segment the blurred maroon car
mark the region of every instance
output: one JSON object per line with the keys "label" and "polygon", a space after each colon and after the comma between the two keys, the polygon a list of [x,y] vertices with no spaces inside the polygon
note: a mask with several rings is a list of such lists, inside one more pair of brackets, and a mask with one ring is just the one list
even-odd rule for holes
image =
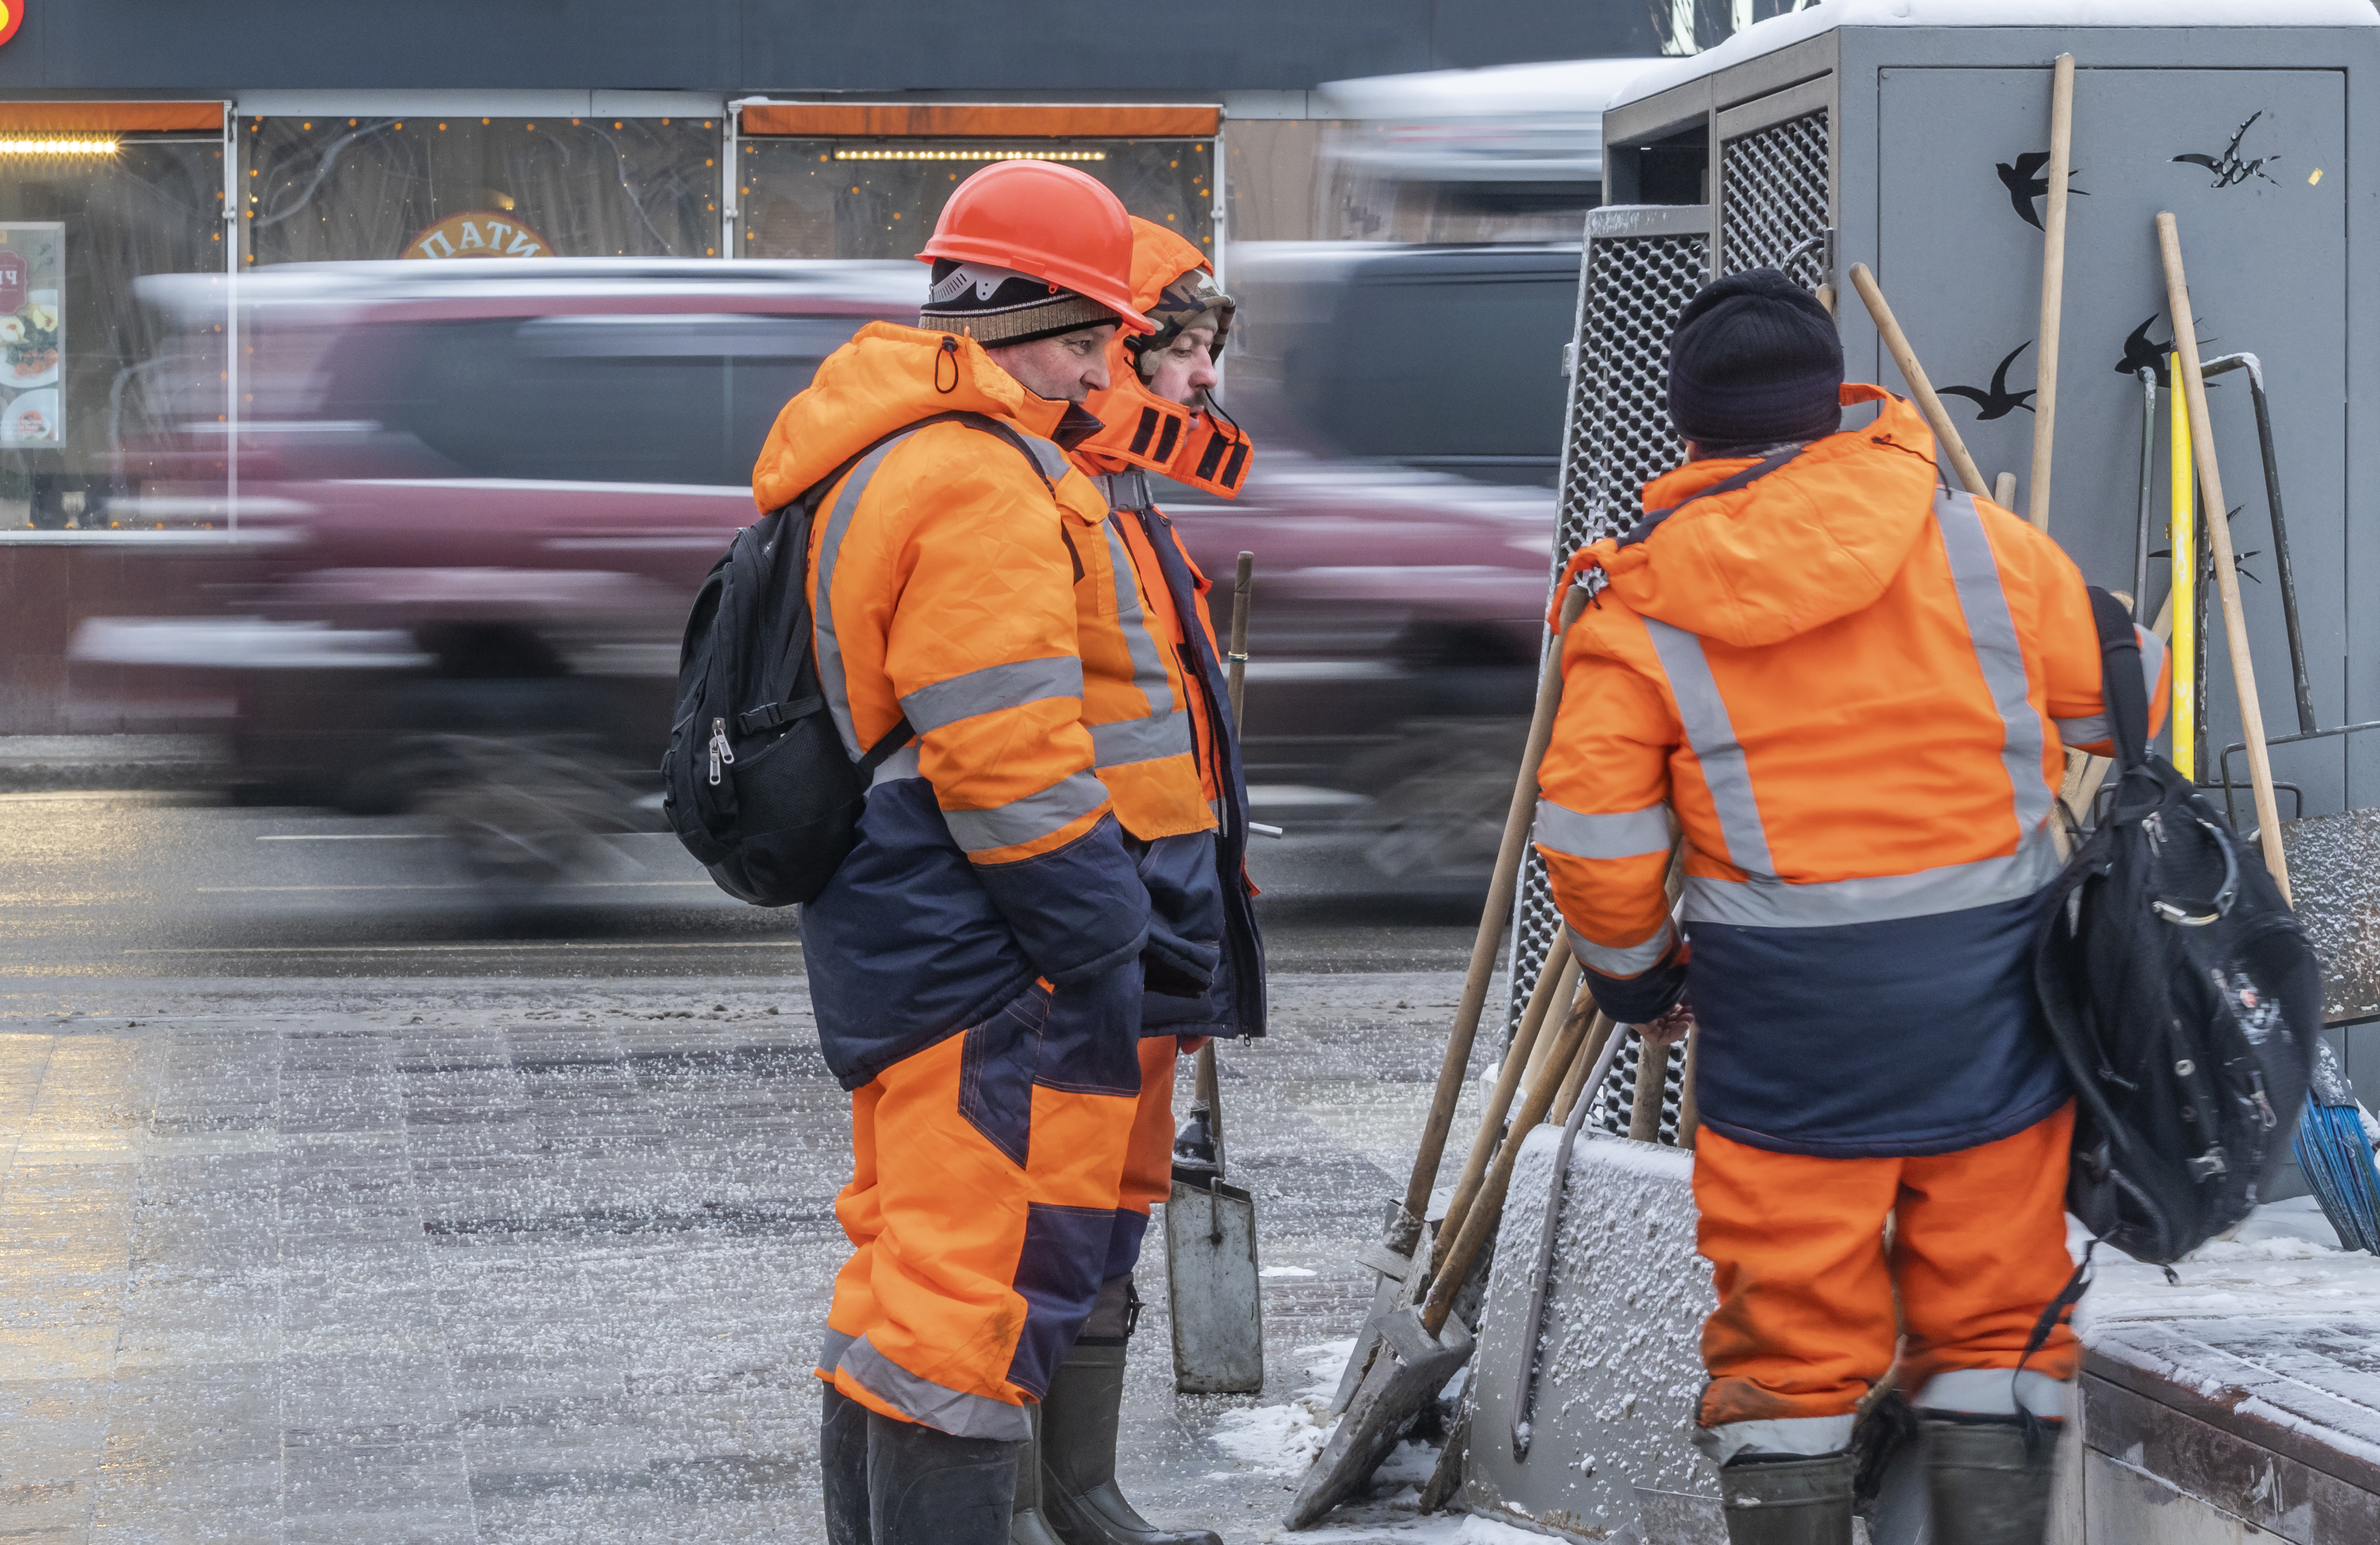
{"label": "blurred maroon car", "polygon": [[[234,700],[235,775],[247,797],[369,809],[429,809],[475,836],[481,872],[535,879],[568,870],[574,843],[651,824],[684,614],[700,578],[751,514],[748,471],[778,408],[868,319],[913,320],[923,275],[913,263],[533,261],[298,265],[241,276],[240,523],[260,554],[216,615],[91,621],[76,640],[76,656]],[[1492,850],[1535,660],[1553,518],[1548,490],[1487,486],[1410,468],[1319,459],[1262,442],[1244,496],[1227,505],[1175,489],[1165,502],[1211,577],[1218,626],[1227,625],[1233,555],[1257,554],[1246,741],[1259,819],[1358,834],[1389,874],[1463,872]],[[140,375],[124,410],[123,459],[156,483],[222,462],[225,430],[210,415],[175,415],[224,364],[213,280],[144,279],[143,298],[189,320],[177,346]]]}

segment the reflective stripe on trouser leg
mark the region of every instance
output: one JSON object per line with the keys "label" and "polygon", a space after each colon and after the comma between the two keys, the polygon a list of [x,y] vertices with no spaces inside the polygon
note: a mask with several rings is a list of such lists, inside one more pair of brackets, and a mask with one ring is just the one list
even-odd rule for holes
{"label": "reflective stripe on trouser leg", "polygon": [[1119,1189],[1118,1211],[1103,1273],[1105,1279],[1129,1275],[1140,1256],[1154,1204],[1169,1198],[1172,1182],[1172,1146],[1175,1135],[1172,1110],[1179,1041],[1174,1036],[1145,1036],[1138,1044],[1138,1058],[1142,1081]]}
{"label": "reflective stripe on trouser leg", "polygon": [[1899,1326],[1881,1231],[1898,1196],[1902,1159],[1828,1159],[1751,1148],[1706,1126],[1698,1137],[1694,1170],[1698,1252],[1712,1261],[1718,1306],[1703,1329],[1702,1350],[1709,1379],[1697,1420],[1702,1427],[1848,1416],[1892,1362]]}
{"label": "reflective stripe on trouser leg", "polygon": [[1114,1224],[1115,1202],[1137,1096],[1138,967],[1134,964],[1056,994],[1038,986],[973,1028],[897,1063],[873,1081],[874,1106],[863,1127],[873,1150],[858,1169],[874,1168],[870,1191],[877,1228],[840,1279],[830,1320],[836,1388],[874,1410],[963,1437],[1020,1440],[1029,1432],[1023,1403],[1038,1398],[1095,1300]]}

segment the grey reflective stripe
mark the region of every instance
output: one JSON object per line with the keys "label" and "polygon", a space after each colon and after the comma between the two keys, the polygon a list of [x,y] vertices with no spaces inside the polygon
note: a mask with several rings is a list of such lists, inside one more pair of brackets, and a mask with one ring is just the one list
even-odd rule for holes
{"label": "grey reflective stripe", "polygon": [[2164,641],[2151,630],[2135,625],[2134,631],[2140,644],[2144,689],[2147,700],[2153,705],[2158,683],[2163,674],[2167,651]]}
{"label": "grey reflective stripe", "polygon": [[816,629],[816,663],[830,712],[851,758],[856,760],[865,753],[852,721],[846,676],[832,610],[832,585],[843,541],[868,486],[887,456],[908,439],[911,430],[869,452],[830,496],[833,499],[814,573],[813,609]]}
{"label": "grey reflective stripe", "polygon": [[835,1331],[831,1326],[825,1332],[822,1348],[816,1367],[822,1372],[831,1373],[837,1366],[843,1355],[858,1338]]}
{"label": "grey reflective stripe", "polygon": [[1083,679],[1081,663],[1075,656],[1059,656],[992,665],[920,687],[899,698],[907,719],[920,735],[964,719],[1050,698],[1081,698]]}
{"label": "grey reflective stripe", "polygon": [[1934,511],[1973,647],[1986,685],[2004,724],[2002,758],[2013,789],[2013,812],[2019,833],[2029,834],[2049,816],[2052,794],[2044,775],[2046,737],[2041,717],[2028,699],[2028,679],[2022,648],[1982,518],[1971,495],[1937,491]]}
{"label": "grey reflective stripe", "polygon": [[1765,875],[1743,882],[1689,876],[1683,882],[1683,915],[1688,921],[1765,928],[1827,927],[1940,914],[2019,899],[2033,894],[2056,877],[2061,865],[2046,824],[2029,830],[2015,854],[1891,876],[1791,884]]}
{"label": "grey reflective stripe", "polygon": [[1135,569],[1128,549],[1113,520],[1100,525],[1109,547],[1119,628],[1126,643],[1134,667],[1134,682],[1152,706],[1146,717],[1092,725],[1096,766],[1112,766],[1189,753],[1192,749],[1190,729],[1178,703],[1142,602]]}
{"label": "grey reflective stripe", "polygon": [[[2166,649],[2163,641],[2152,631],[2135,625],[2133,628],[2140,650],[2144,696],[2152,705],[2164,667]],[[2110,719],[2104,712],[2079,718],[2056,720],[2062,741],[2069,745],[2094,744],[2111,740],[2113,732]]]}
{"label": "grey reflective stripe", "polygon": [[1912,1402],[1922,1409],[2010,1417],[2016,1416],[2019,1400],[2037,1417],[2062,1420],[2071,1415],[2073,1384],[2034,1369],[1959,1369],[1934,1374]]}
{"label": "grey reflective stripe", "polygon": [[1044,478],[1053,484],[1061,481],[1071,468],[1071,464],[1064,451],[1053,443],[1039,437],[1020,433],[1018,438],[1034,459]]}
{"label": "grey reflective stripe", "polygon": [[1023,844],[1051,833],[1099,807],[1107,798],[1106,789],[1094,774],[1085,772],[1072,774],[1048,788],[991,809],[943,811],[946,824],[962,849],[971,854]]}
{"label": "grey reflective stripe", "polygon": [[1547,797],[1537,802],[1533,839],[1544,847],[1573,857],[1591,859],[1614,859],[1666,852],[1670,849],[1670,808],[1665,802],[1625,813],[1588,814],[1572,810]]}
{"label": "grey reflective stripe", "polygon": [[1095,766],[1105,768],[1193,753],[1192,736],[1186,714],[1170,713],[1161,717],[1135,719],[1089,726],[1094,745]]}
{"label": "grey reflective stripe", "polygon": [[1850,1448],[1854,1420],[1851,1414],[1827,1417],[1772,1418],[1723,1424],[1695,1429],[1691,1436],[1695,1447],[1718,1465],[1724,1465],[1740,1453],[1826,1456]]}
{"label": "grey reflective stripe", "polygon": [[1729,713],[1709,668],[1701,639],[1694,634],[1648,617],[1643,619],[1669,681],[1685,735],[1709,787],[1731,865],[1749,873],[1765,876],[1775,871],[1742,745],[1737,741]]}
{"label": "grey reflective stripe", "polygon": [[913,742],[888,756],[877,768],[871,779],[870,787],[905,779],[922,776],[917,746]]}
{"label": "grey reflective stripe", "polygon": [[1128,550],[1113,521],[1100,525],[1109,544],[1117,601],[1119,623],[1131,652],[1135,685],[1140,687],[1151,704],[1151,718],[1172,713],[1177,707],[1168,675],[1141,603],[1136,573]]}
{"label": "grey reflective stripe", "polygon": [[1657,966],[1674,943],[1674,925],[1666,918],[1655,935],[1639,944],[1623,948],[1608,948],[1592,943],[1572,929],[1567,930],[1574,954],[1587,968],[1608,977],[1633,977]]}
{"label": "grey reflective stripe", "polygon": [[1031,1436],[1030,1420],[1024,1407],[978,1394],[951,1390],[911,1373],[892,1361],[863,1336],[851,1343],[841,1354],[838,1367],[892,1408],[919,1424],[955,1437],[1008,1442],[1024,1441]]}

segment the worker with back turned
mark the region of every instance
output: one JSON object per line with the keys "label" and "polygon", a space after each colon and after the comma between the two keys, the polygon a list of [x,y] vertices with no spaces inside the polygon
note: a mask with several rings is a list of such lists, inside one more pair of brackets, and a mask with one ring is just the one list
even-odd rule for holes
{"label": "worker with back turned", "polygon": [[[2052,822],[2066,747],[2111,754],[2094,613],[2082,575],[2051,539],[1992,504],[1949,489],[1931,432],[1907,402],[1875,386],[1844,384],[1840,337],[1820,302],[1775,270],[1718,279],[1689,302],[1673,336],[1668,397],[1687,463],[1645,486],[1642,522],[1578,554],[1567,574],[1594,592],[1563,646],[1564,691],[1533,833],[1597,1001],[1615,1020],[1673,1034],[1689,1011],[1698,1028],[1694,1192],[1719,1304],[1702,1334],[1708,1381],[1694,1437],[1717,1470],[1734,1545],[1850,1545],[1853,1411],[1902,1350],[1899,1382],[1920,1416],[1936,1545],[2034,1545],[2045,1527],[2055,1431],[2070,1413],[2077,1343],[2061,1324],[2028,1359],[2026,1344],[2070,1275],[2063,1207],[2072,1113],[2070,1089],[2033,1002],[2029,948],[2043,894],[2060,868]],[[1674,825],[1683,833],[1683,889],[1675,918],[1664,895]],[[2143,633],[2155,716],[2164,712],[2164,651]],[[1844,430],[1843,408],[1874,403],[1874,422]]]}

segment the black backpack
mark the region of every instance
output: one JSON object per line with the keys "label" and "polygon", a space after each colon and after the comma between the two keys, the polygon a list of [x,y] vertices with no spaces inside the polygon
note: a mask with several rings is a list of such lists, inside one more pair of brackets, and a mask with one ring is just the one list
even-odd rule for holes
{"label": "black backpack", "polygon": [[2123,605],[2093,589],[2109,720],[2120,756],[2112,806],[2056,881],[2036,931],[2033,961],[2036,996],[2078,1096],[2067,1205],[2095,1235],[2144,1263],[2169,1264],[2247,1215],[2262,1199],[2289,1152],[2307,1092],[2324,1003],[2319,966],[2303,931],[2253,844],[2237,835],[2185,776],[2146,748],[2147,702],[2137,640]]}
{"label": "black backpack", "polygon": [[983,415],[952,411],[920,420],[870,444],[795,500],[741,529],[698,591],[686,627],[671,736],[661,764],[664,811],[681,842],[728,894],[763,907],[808,903],[823,890],[856,841],[856,828],[876,768],[915,736],[905,717],[856,761],[848,755],[826,702],[815,664],[807,569],[811,527],[820,503],[868,453],[934,422],[961,421],[1008,442],[1050,483],[1050,476],[1016,432]]}

